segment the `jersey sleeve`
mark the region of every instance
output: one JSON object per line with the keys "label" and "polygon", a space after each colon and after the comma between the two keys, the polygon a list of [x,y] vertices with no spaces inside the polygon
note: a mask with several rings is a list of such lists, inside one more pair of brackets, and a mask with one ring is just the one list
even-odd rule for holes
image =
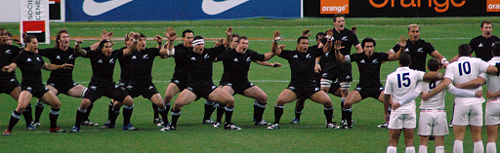
{"label": "jersey sleeve", "polygon": [[397,44],[391,49],[393,49],[396,54],[400,49],[400,45],[398,44]]}
{"label": "jersey sleeve", "polygon": [[223,61],[227,59],[228,59],[229,53],[230,55],[231,50],[228,50],[222,53],[217,56],[217,61]]}
{"label": "jersey sleeve", "polygon": [[420,71],[416,70],[414,70],[416,79],[416,81],[422,81],[424,77],[425,73],[425,72]]}
{"label": "jersey sleeve", "polygon": [[424,44],[424,50],[428,53],[426,54],[430,54],[434,52],[435,51],[436,51],[432,45],[433,44],[431,44],[427,42],[425,43]]}
{"label": "jersey sleeve", "polygon": [[89,58],[93,55],[92,54],[96,53],[96,51],[90,49],[90,47],[85,47],[87,48],[81,48],[87,51],[87,54],[85,55],[80,55],[80,56],[85,58]]}
{"label": "jersey sleeve", "polygon": [[469,44],[470,45],[472,50],[475,51],[476,50],[478,45],[476,39],[475,38],[471,40]]}
{"label": "jersey sleeve", "polygon": [[452,82],[454,79],[453,66],[449,66],[447,67],[446,68],[444,78],[449,78]]}
{"label": "jersey sleeve", "polygon": [[289,59],[291,54],[292,54],[292,51],[284,50],[282,50],[280,55],[278,56],[284,58],[285,59]]}
{"label": "jersey sleeve", "polygon": [[350,35],[351,40],[350,41],[353,46],[360,44],[360,43],[356,35],[357,34],[354,34],[351,30],[351,35],[350,33],[351,37]]}
{"label": "jersey sleeve", "polygon": [[211,54],[210,57],[214,59],[219,55],[225,51],[225,49],[224,45],[221,45],[213,48],[207,49],[210,51],[207,53]]}
{"label": "jersey sleeve", "polygon": [[249,50],[247,51],[251,51],[251,52],[250,56],[252,60],[263,61],[265,61],[265,55],[261,54],[258,53],[254,51]]}
{"label": "jersey sleeve", "polygon": [[159,56],[160,54],[160,49],[156,48],[149,48],[150,52],[152,56]]}
{"label": "jersey sleeve", "polygon": [[384,94],[386,95],[390,95],[392,94],[392,90],[394,89],[392,89],[391,80],[392,82],[392,78],[391,76],[393,75],[389,75],[388,74],[387,79],[384,90]]}
{"label": "jersey sleeve", "polygon": [[18,54],[14,60],[13,62],[17,64],[18,66],[19,67],[22,63],[24,59],[22,54]]}
{"label": "jersey sleeve", "polygon": [[111,56],[116,58],[120,58],[123,57],[124,53],[123,54],[123,50],[119,49],[121,50],[117,50],[113,51]]}
{"label": "jersey sleeve", "polygon": [[362,57],[360,53],[355,53],[350,55],[351,62],[357,62],[361,61],[361,57]]}
{"label": "jersey sleeve", "polygon": [[388,59],[389,55],[386,53],[379,53],[379,60],[382,61],[388,61]]}
{"label": "jersey sleeve", "polygon": [[50,57],[50,54],[52,51],[51,52],[49,48],[46,49],[38,49],[38,54],[42,56],[49,57]]}
{"label": "jersey sleeve", "polygon": [[40,61],[42,67],[45,63],[42,57],[41,56],[39,57],[41,62]]}

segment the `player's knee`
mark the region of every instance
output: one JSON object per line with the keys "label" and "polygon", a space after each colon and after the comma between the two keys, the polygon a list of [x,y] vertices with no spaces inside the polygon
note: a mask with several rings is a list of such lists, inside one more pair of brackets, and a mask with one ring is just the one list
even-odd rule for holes
{"label": "player's knee", "polygon": [[257,97],[257,101],[261,104],[267,104],[268,96],[265,94],[264,94],[258,98]]}
{"label": "player's knee", "polygon": [[86,108],[91,105],[91,103],[90,99],[84,98],[83,100],[82,98],[81,106],[82,108]]}
{"label": "player's knee", "polygon": [[230,97],[227,97],[225,98],[223,103],[224,103],[229,107],[234,107],[235,100],[234,99],[231,95]]}
{"label": "player's knee", "polygon": [[128,96],[123,100],[123,104],[129,106],[133,106],[133,99],[129,96]]}
{"label": "player's knee", "polygon": [[60,109],[61,104],[59,100],[56,101],[52,104],[51,105],[52,108],[56,109]]}

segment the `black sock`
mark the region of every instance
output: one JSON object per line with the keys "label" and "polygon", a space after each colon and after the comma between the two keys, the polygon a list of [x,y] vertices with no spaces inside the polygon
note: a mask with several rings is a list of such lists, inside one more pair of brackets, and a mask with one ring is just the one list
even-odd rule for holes
{"label": "black sock", "polygon": [[214,106],[214,102],[213,102],[206,100],[204,107],[205,110],[204,114],[203,121],[206,120],[210,120],[210,118],[215,109]]}
{"label": "black sock", "polygon": [[324,116],[325,114],[327,124],[330,123],[332,123],[333,113],[333,107],[328,108],[324,107]]}
{"label": "black sock", "polygon": [[168,109],[166,107],[162,107],[164,108],[158,110],[158,111],[162,118],[163,122],[164,125],[168,125]]}
{"label": "black sock", "polygon": [[295,108],[295,119],[300,120],[301,115],[304,107],[301,107],[297,105]]}
{"label": "black sock", "polygon": [[172,121],[171,125],[174,127],[177,127],[177,122],[181,115],[181,111],[176,111],[172,110]]}
{"label": "black sock", "polygon": [[42,113],[44,109],[44,104],[39,100],[38,100],[35,107],[35,117],[34,121],[36,122],[40,122],[40,118]]}
{"label": "black sock", "polygon": [[226,117],[225,115],[225,120],[226,124],[230,124],[232,123],[231,121],[234,108],[232,107],[230,108],[226,106],[225,108],[224,106],[225,113]]}
{"label": "black sock", "polygon": [[344,108],[344,109],[346,112],[346,117],[347,123],[350,127],[352,124],[352,108]]}
{"label": "black sock", "polygon": [[254,103],[254,118],[256,123],[257,123],[261,122],[263,118],[263,114],[265,110],[266,104],[264,104],[258,103],[257,101],[255,102]]}
{"label": "black sock", "polygon": [[220,103],[217,107],[217,114],[216,121],[220,123],[222,120],[223,114],[225,113],[224,109],[225,105],[221,104]]}
{"label": "black sock", "polygon": [[123,120],[124,118],[123,125],[125,126],[130,124],[131,115],[132,115],[134,107],[134,105],[130,106],[126,106],[125,104],[123,111]]}
{"label": "black sock", "polygon": [[154,119],[159,118],[159,109],[157,105],[153,103],[152,104],[153,111]]}
{"label": "black sock", "polygon": [[108,107],[108,121],[110,121],[113,115],[113,102],[111,99]]}
{"label": "black sock", "polygon": [[31,125],[31,121],[33,120],[32,115],[32,109],[31,104],[28,104],[24,110],[22,114],[23,114],[26,124],[27,125]]}
{"label": "black sock", "polygon": [[85,115],[87,110],[86,109],[82,109],[78,108],[75,122],[75,127],[79,127],[78,128],[82,125],[81,124],[84,120],[86,115]]}
{"label": "black sock", "polygon": [[109,122],[111,125],[115,125],[116,120],[119,115],[120,111],[119,112],[119,107],[117,110],[113,110],[116,108],[112,108],[111,111],[111,115],[109,117]]}
{"label": "black sock", "polygon": [[56,128],[57,126],[57,119],[59,115],[59,109],[56,109],[52,108],[50,114],[49,113],[50,124],[50,128]]}
{"label": "black sock", "polygon": [[92,103],[87,109],[86,115],[84,121],[90,121],[89,116],[92,110],[94,104]]}
{"label": "black sock", "polygon": [[342,99],[340,105],[341,103],[341,109],[342,113],[341,116],[341,120],[346,120],[347,114],[347,113],[344,109],[344,103],[345,99]]}
{"label": "black sock", "polygon": [[21,117],[21,113],[17,112],[18,111],[13,111],[13,113],[11,115],[10,122],[9,120],[8,130],[11,131],[12,131],[13,128],[17,123]]}
{"label": "black sock", "polygon": [[275,106],[274,115],[275,113],[275,122],[273,123],[277,123],[279,124],[281,116],[282,116],[283,112],[284,106]]}

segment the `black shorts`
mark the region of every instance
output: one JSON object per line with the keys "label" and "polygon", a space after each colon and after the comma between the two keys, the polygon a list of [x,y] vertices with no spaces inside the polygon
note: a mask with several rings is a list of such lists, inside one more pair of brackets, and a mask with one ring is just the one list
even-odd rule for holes
{"label": "black shorts", "polygon": [[118,86],[124,90],[125,90],[126,86],[126,85],[128,81],[124,80],[119,80],[118,85]]}
{"label": "black shorts", "polygon": [[172,78],[170,82],[175,84],[179,89],[179,91],[181,91],[187,88],[187,81],[182,79]]}
{"label": "black shorts", "polygon": [[340,82],[352,82],[352,67],[351,63],[340,63],[336,70],[339,83]]}
{"label": "black shorts", "polygon": [[104,96],[108,97],[121,102],[125,99],[128,94],[126,92],[116,85],[114,83],[105,85],[99,84],[95,84],[91,82],[89,85],[88,90],[84,93],[83,98],[89,98],[92,103],[94,102],[101,97]]}
{"label": "black shorts", "polygon": [[220,84],[220,86],[230,86],[234,91],[233,95],[235,94],[239,94],[244,95],[244,91],[247,89],[251,88],[251,87],[255,86],[254,84],[248,81],[244,81],[236,83],[229,82],[223,81],[221,81]]}
{"label": "black shorts", "polygon": [[338,81],[336,81],[332,83],[329,89],[329,93],[335,93],[340,87],[340,82]]}
{"label": "black shorts", "polygon": [[322,72],[320,78],[321,80],[321,78],[326,79],[333,81],[337,80],[338,76],[338,72],[334,71],[330,72]]}
{"label": "black shorts", "polygon": [[150,100],[153,95],[158,93],[158,92],[155,86],[151,81],[138,83],[132,81],[126,84],[126,92],[133,98],[137,97],[141,95],[145,98]]}
{"label": "black shorts", "polygon": [[381,93],[384,89],[384,87],[376,87],[368,88],[364,88],[357,86],[354,90],[358,91],[360,94],[362,98],[363,99],[367,99],[365,98],[371,97],[377,99],[378,99]]}
{"label": "black shorts", "polygon": [[297,88],[293,86],[288,85],[290,86],[286,87],[291,90],[296,94],[297,98],[303,98],[307,99],[314,94],[320,91],[321,91],[319,87],[317,86],[313,87],[301,88]]}
{"label": "black shorts", "polygon": [[9,94],[17,87],[19,87],[20,84],[19,83],[15,77],[11,77],[13,78],[9,78],[1,79],[0,82],[0,93],[4,93]]}
{"label": "black shorts", "polygon": [[186,89],[191,91],[196,95],[196,99],[195,101],[203,97],[204,98],[208,100],[209,95],[218,87],[214,85],[208,85],[210,86],[198,87],[192,87],[188,86]]}
{"label": "black shorts", "polygon": [[70,79],[60,79],[58,80],[54,79],[50,79],[47,81],[47,85],[49,85],[53,87],[58,90],[58,94],[61,93],[68,95],[68,91],[77,85],[79,84]]}
{"label": "black shorts", "polygon": [[28,91],[34,96],[32,97],[41,98],[46,92],[50,91],[42,84],[22,84],[21,86],[21,90],[24,91]]}

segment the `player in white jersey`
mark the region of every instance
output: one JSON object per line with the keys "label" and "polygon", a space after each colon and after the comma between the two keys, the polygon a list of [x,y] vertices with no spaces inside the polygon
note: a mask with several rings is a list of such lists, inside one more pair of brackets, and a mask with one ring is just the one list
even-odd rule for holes
{"label": "player in white jersey", "polygon": [[[411,59],[410,55],[405,53],[400,55],[399,63],[400,67],[396,69],[396,71],[388,75],[385,87],[384,94],[384,103],[391,103],[391,99],[395,101],[403,101],[403,98],[414,91],[418,82],[424,80],[437,80],[442,79],[442,74],[435,72],[430,72],[426,73],[421,71],[413,70],[408,67],[411,63]],[[387,153],[397,153],[397,145],[401,131],[404,130],[405,134],[406,152],[411,153],[415,152],[413,137],[414,129],[416,128],[416,124],[415,101],[411,100],[410,102],[402,105],[396,109],[392,111],[390,115],[389,126],[388,124],[389,132],[389,145],[387,149]]]}
{"label": "player in white jersey", "polygon": [[[474,152],[483,152],[484,149],[481,138],[482,114],[482,104],[485,100],[481,97],[455,97],[454,118],[452,122],[455,139],[453,152],[458,153],[463,152],[463,143],[466,126],[470,125],[472,137],[474,144]],[[484,72],[496,74],[499,70],[494,66],[490,66],[485,62],[478,58],[471,58],[472,53],[471,48],[467,43],[459,46],[458,50],[459,60],[447,66],[444,78],[438,85],[437,87],[429,92],[429,95],[432,96],[440,92],[452,83],[459,84],[467,83],[476,79],[480,73],[484,73]],[[479,86],[469,90],[474,92],[483,89]],[[500,67],[499,63],[496,67]]]}

